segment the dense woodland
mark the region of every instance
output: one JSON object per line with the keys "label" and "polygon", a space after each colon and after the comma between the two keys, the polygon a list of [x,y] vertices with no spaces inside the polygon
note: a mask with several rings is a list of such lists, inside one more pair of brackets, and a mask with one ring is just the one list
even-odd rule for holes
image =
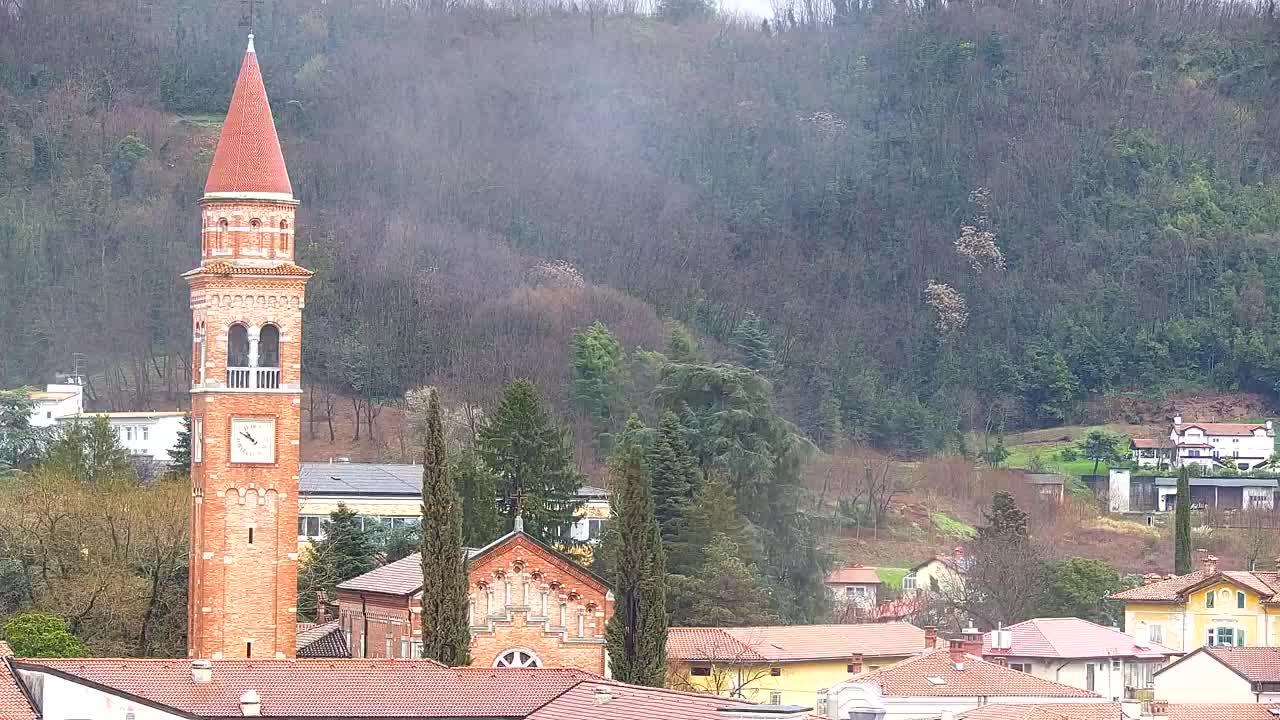
{"label": "dense woodland", "polygon": [[[601,319],[627,350],[664,351],[664,322],[683,322],[716,358],[745,362],[734,332],[749,325],[764,333],[770,377],[786,415],[821,444],[864,439],[906,455],[959,446],[962,430],[1048,424],[1078,417],[1090,394],[1196,386],[1277,391],[1280,188],[1280,115],[1275,114],[1280,47],[1269,7],[1158,1],[847,3],[793,8],[764,24],[697,14],[697,7],[664,3],[656,16],[588,3],[490,8],[425,2],[265,0],[257,43],[301,210],[300,262],[318,271],[307,302],[306,367],[311,385],[361,407],[367,421],[410,388],[435,383],[456,397],[487,406],[510,378],[532,376],[561,413],[570,411],[572,334]],[[118,408],[179,403],[189,356],[189,314],[180,274],[197,262],[197,200],[244,45],[239,3],[180,0],[6,0],[0,25],[0,387],[43,382],[83,360],[97,403]]]}

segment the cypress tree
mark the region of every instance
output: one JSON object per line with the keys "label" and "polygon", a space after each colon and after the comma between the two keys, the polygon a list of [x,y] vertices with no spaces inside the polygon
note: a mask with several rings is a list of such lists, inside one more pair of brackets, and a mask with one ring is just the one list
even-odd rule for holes
{"label": "cypress tree", "polygon": [[497,410],[479,432],[477,450],[484,464],[496,475],[503,513],[510,522],[519,503],[526,531],[544,540],[555,541],[567,540],[569,527],[574,523],[581,503],[577,495],[583,477],[574,464],[572,452],[563,430],[557,426],[542,405],[534,386],[529,380],[517,380],[509,385]]}
{"label": "cypress tree", "polygon": [[1177,484],[1177,491],[1175,513],[1175,556],[1174,561],[1175,575],[1185,575],[1192,571],[1191,531],[1190,516],[1191,505],[1189,475],[1186,466],[1179,469]]}
{"label": "cypress tree", "polygon": [[607,647],[614,678],[622,682],[659,687],[664,684],[665,674],[667,628],[665,556],[659,527],[654,515],[653,497],[642,451],[634,442],[626,442],[619,449],[612,463],[614,501],[612,511],[612,523],[617,525],[619,540],[613,576],[613,588],[616,598],[615,611],[606,628]]}
{"label": "cypress tree", "polygon": [[682,439],[683,429],[676,414],[669,411],[663,414],[657,435],[646,456],[646,463],[652,478],[655,512],[664,540],[670,541],[674,536],[693,496],[701,489],[701,471],[695,458]]}
{"label": "cypress tree", "polygon": [[462,523],[461,502],[449,477],[438,393],[434,389],[430,391],[424,446],[422,493],[421,560],[423,579],[421,619],[424,657],[434,659],[450,666],[468,665],[470,636],[467,608],[467,564],[462,552]]}

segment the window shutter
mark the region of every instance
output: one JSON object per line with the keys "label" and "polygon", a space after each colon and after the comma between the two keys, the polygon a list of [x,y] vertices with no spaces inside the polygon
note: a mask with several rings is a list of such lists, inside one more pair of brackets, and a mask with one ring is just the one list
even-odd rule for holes
{"label": "window shutter", "polygon": [[1206,646],[1214,646],[1216,638],[1215,633],[1215,628],[1209,627],[1207,630],[1207,639]]}
{"label": "window shutter", "polygon": [[1235,630],[1235,645],[1239,647],[1245,647],[1245,631],[1242,627]]}

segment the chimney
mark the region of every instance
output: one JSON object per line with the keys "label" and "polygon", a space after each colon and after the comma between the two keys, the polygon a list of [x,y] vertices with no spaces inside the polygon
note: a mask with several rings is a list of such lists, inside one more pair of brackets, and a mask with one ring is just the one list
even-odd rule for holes
{"label": "chimney", "polygon": [[964,639],[950,639],[948,648],[951,661],[955,664],[957,669],[963,669],[963,663],[965,659],[966,651]]}
{"label": "chimney", "polygon": [[1007,651],[1011,650],[1012,640],[1012,635],[1011,631],[1002,627],[999,627],[991,633],[991,646],[993,651]]}
{"label": "chimney", "polygon": [[608,686],[598,685],[594,691],[594,701],[596,705],[604,705],[609,703],[613,698],[611,690]]}
{"label": "chimney", "polygon": [[[936,626],[924,626],[924,645],[926,649],[935,649],[937,644],[937,630]],[[1277,559],[1278,567],[1280,567],[1280,557]]]}
{"label": "chimney", "polygon": [[1180,415],[1175,415],[1173,418],[1173,424],[1176,425],[1181,425],[1182,423],[1182,416]]}
{"label": "chimney", "polygon": [[322,625],[326,623],[326,597],[324,591],[316,591],[316,625]]}
{"label": "chimney", "polygon": [[962,630],[963,646],[965,653],[976,656],[981,656],[983,647],[983,640],[982,635],[975,626],[970,625]]}
{"label": "chimney", "polygon": [[1217,565],[1219,558],[1213,555],[1207,555],[1203,558],[1202,565],[1203,569],[1209,574],[1213,574],[1217,572]]}
{"label": "chimney", "polygon": [[1266,420],[1265,423],[1265,428],[1269,431],[1273,430],[1273,421],[1271,420]]}
{"label": "chimney", "polygon": [[[1162,581],[1162,576],[1158,573],[1149,573],[1142,576],[1142,585],[1148,585]],[[1280,569],[1280,558],[1277,558],[1277,568]]]}
{"label": "chimney", "polygon": [[261,716],[261,701],[259,696],[255,689],[249,689],[242,694],[239,701],[242,716],[247,717],[257,717]]}
{"label": "chimney", "polygon": [[191,662],[192,682],[195,684],[207,684],[211,682],[212,676],[212,666],[210,660],[194,660]]}
{"label": "chimney", "polygon": [[863,673],[863,655],[860,653],[853,653],[851,656],[848,671],[850,675],[857,675]]}

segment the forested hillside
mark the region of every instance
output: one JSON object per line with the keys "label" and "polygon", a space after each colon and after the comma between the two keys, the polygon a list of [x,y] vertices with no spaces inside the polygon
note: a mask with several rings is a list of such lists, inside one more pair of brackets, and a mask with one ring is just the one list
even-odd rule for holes
{"label": "forested hillside", "polygon": [[[256,42],[300,207],[300,262],[318,272],[308,293],[306,367],[311,384],[378,405],[429,382],[486,405],[512,377],[533,376],[557,405],[568,408],[574,333],[601,319],[628,349],[664,350],[666,321],[684,322],[718,355],[740,362],[763,358],[788,414],[822,444],[849,437],[915,455],[959,444],[961,429],[1043,425],[1076,418],[1089,394],[1195,386],[1280,392],[1280,112],[1280,37],[1267,7],[1156,1],[835,3],[829,12],[796,9],[766,24],[644,16],[582,3],[533,10],[365,0],[265,0]],[[0,1],[0,387],[44,382],[82,353],[100,405],[130,407],[179,403],[191,351],[186,289],[178,275],[197,263],[197,202],[244,44],[239,3],[186,0]]]}

